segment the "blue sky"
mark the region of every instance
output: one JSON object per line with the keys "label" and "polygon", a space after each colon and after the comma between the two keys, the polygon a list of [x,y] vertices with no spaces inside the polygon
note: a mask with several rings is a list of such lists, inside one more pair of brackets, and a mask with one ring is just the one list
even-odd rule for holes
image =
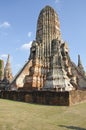
{"label": "blue sky", "polygon": [[38,16],[40,12],[40,11],[44,6],[49,5],[53,7],[58,14],[59,15],[60,25],[61,29],[62,39],[68,43],[68,45],[70,52],[71,59],[77,64],[77,55],[79,54],[81,55],[81,59],[84,67],[86,70],[86,0],[0,0],[0,58],[4,59],[5,62],[6,60],[7,54],[10,54],[11,58],[11,65],[13,74],[14,76],[25,63],[28,59],[30,51],[30,45],[31,41],[35,40],[36,32],[36,28]]}

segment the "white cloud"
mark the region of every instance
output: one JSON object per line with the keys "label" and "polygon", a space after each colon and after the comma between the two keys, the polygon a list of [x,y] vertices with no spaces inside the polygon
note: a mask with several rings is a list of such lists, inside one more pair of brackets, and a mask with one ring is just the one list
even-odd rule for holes
{"label": "white cloud", "polygon": [[55,0],[55,3],[59,3],[61,1],[59,0]]}
{"label": "white cloud", "polygon": [[[0,57],[1,59],[6,60],[7,60],[8,54],[1,54]],[[10,56],[10,60],[12,61],[13,60],[13,56]]]}
{"label": "white cloud", "polygon": [[17,68],[21,68],[21,64],[16,64],[15,67]]}
{"label": "white cloud", "polygon": [[28,37],[30,37],[32,36],[32,32],[28,32],[27,36],[28,34]]}
{"label": "white cloud", "polygon": [[31,46],[32,42],[31,40],[29,43],[26,43],[21,46],[21,49],[24,50],[29,50]]}
{"label": "white cloud", "polygon": [[7,60],[8,54],[1,54],[0,56],[0,60],[1,58],[4,62],[5,65]]}
{"label": "white cloud", "polygon": [[2,54],[0,57],[3,58],[7,58],[8,56],[8,54]]}
{"label": "white cloud", "polygon": [[1,25],[0,23],[0,28],[8,28],[12,25],[8,22],[7,21],[3,22]]}

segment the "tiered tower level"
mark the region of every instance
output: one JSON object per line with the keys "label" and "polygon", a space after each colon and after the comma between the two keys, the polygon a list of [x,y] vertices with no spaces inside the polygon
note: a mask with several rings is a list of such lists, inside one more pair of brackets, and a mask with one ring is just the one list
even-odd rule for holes
{"label": "tiered tower level", "polygon": [[[37,23],[36,40],[33,41],[32,44],[30,51],[30,55],[29,60],[24,66],[20,72],[16,75],[12,83],[12,87],[15,86],[18,88],[20,88],[28,90],[47,90],[64,91],[68,91],[76,89],[85,87],[86,85],[86,80],[85,73],[83,67],[81,63],[80,56],[78,56],[78,66],[75,65],[71,60],[69,56],[69,52],[68,48],[67,43],[63,42],[62,37],[61,39],[60,25],[57,13],[55,11],[52,7],[48,6],[45,6],[40,12]],[[22,87],[22,81],[24,81]],[[27,69],[28,71],[28,72],[26,71]]]}

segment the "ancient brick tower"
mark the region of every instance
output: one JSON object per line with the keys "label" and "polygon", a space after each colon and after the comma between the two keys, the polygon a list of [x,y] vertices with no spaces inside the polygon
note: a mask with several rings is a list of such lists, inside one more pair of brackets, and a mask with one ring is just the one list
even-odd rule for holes
{"label": "ancient brick tower", "polygon": [[67,44],[61,40],[60,26],[57,13],[56,13],[52,7],[48,6],[46,6],[46,7],[42,9],[39,15],[37,25],[36,39],[37,40],[33,41],[31,49],[30,56],[29,60],[32,61],[32,66],[31,66],[29,71],[29,75],[26,76],[25,81],[24,87],[28,88],[29,89],[36,89],[55,90],[59,91],[66,90],[72,90],[77,88],[78,84],[78,80],[77,76],[74,75],[72,71],[70,57],[69,57]]}
{"label": "ancient brick tower", "polygon": [[36,40],[33,41],[31,46],[29,59],[28,61],[14,78],[14,79],[11,84],[11,90],[12,88],[16,89],[21,88],[27,90],[47,90],[64,91],[68,91],[72,90],[86,87],[86,79],[85,72],[81,63],[80,56],[78,56],[78,66],[74,64],[71,60],[69,56],[69,52],[67,44],[61,40],[62,38],[61,39],[60,25],[57,13],[55,11],[52,7],[48,6],[45,6],[40,12],[37,23]]}
{"label": "ancient brick tower", "polygon": [[10,82],[11,82],[13,77],[12,74],[10,61],[10,57],[8,54],[8,56],[5,68],[4,67],[4,61],[2,60],[0,60],[0,90],[8,90],[8,88],[10,84]]}
{"label": "ancient brick tower", "polygon": [[10,82],[11,82],[13,77],[12,74],[10,61],[10,56],[9,54],[7,60],[6,65],[4,71],[4,78]]}
{"label": "ancient brick tower", "polygon": [[4,61],[0,59],[0,80],[3,80],[4,76]]}

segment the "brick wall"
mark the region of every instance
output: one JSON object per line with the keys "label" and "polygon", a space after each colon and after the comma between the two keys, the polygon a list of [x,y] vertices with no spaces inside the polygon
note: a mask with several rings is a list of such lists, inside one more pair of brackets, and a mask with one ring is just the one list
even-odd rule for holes
{"label": "brick wall", "polygon": [[78,90],[76,91],[70,91],[69,94],[69,99],[70,105],[76,104],[82,102],[86,101],[86,90]]}
{"label": "brick wall", "polygon": [[18,101],[20,101],[32,103],[44,104],[49,105],[57,105],[66,106],[70,106],[77,103],[81,102],[86,101],[86,91],[77,90],[77,91],[64,92],[60,92],[46,91],[1,91],[0,94],[0,98],[13,100]]}
{"label": "brick wall", "polygon": [[35,103],[41,104],[54,105],[61,105],[68,106],[69,104],[69,92],[57,92],[43,91],[1,91],[0,94],[0,98],[13,100],[20,101]]}

